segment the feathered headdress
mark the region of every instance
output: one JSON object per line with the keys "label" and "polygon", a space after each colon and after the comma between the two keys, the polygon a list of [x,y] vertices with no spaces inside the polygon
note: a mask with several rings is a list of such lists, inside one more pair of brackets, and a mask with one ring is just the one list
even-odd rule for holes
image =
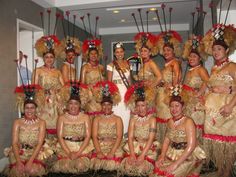
{"label": "feathered headdress", "polygon": [[63,59],[65,59],[67,50],[68,51],[74,51],[76,55],[79,55],[81,51],[81,43],[78,38],[75,37],[75,27],[76,15],[73,15],[73,25],[72,32],[70,31],[69,24],[70,12],[68,11],[66,11],[67,23],[67,35],[66,33],[64,21],[64,19],[63,17],[61,18],[64,35],[64,39],[61,41],[60,48],[61,52],[59,57]]}
{"label": "feathered headdress", "polygon": [[66,100],[73,99],[79,100],[81,103],[81,107],[84,108],[85,108],[86,104],[91,100],[91,94],[90,96],[89,91],[87,85],[81,83],[77,81],[71,81],[66,84],[67,89],[68,89],[70,90],[66,92],[69,93],[67,96]]}
{"label": "feathered headdress", "polygon": [[[231,54],[235,51],[236,47],[236,27],[235,29],[233,25],[226,25],[228,15],[230,7],[232,0],[230,0],[227,11],[224,23],[221,23],[220,20],[221,16],[222,0],[220,2],[220,13],[218,23],[213,25],[212,29],[209,30],[206,34],[203,39],[203,42],[205,46],[205,52],[209,54],[210,55],[212,55],[212,48],[214,44],[217,44],[229,49],[229,54]],[[213,8],[213,4],[211,1],[210,7],[211,9]],[[212,15],[212,22],[214,21]]]}
{"label": "feathered headdress", "polygon": [[[54,30],[52,34],[50,32],[50,18],[51,10],[49,9],[47,10],[48,16],[48,32],[46,35],[44,32],[44,36],[43,36],[39,39],[36,42],[35,47],[38,56],[43,57],[44,54],[49,52],[55,54],[56,59],[58,57],[60,53],[59,48],[60,42],[56,35],[55,34],[57,23],[57,19],[58,19],[60,15],[57,12],[56,17],[56,22],[54,28]],[[44,27],[43,12],[40,13],[42,24],[43,29]]]}
{"label": "feathered headdress", "polygon": [[142,21],[141,9],[138,9],[139,14],[142,28],[142,33],[140,30],[134,13],[132,13],[132,17],[134,18],[135,23],[138,30],[138,33],[135,35],[134,40],[136,44],[135,47],[138,54],[140,55],[140,49],[144,46],[150,49],[152,56],[154,56],[158,54],[158,48],[156,47],[157,43],[156,36],[149,32],[148,31],[148,17],[149,11],[146,12],[147,20],[147,32],[144,31],[143,20]]}
{"label": "feathered headdress", "polygon": [[181,50],[180,46],[182,41],[182,38],[179,33],[171,29],[171,16],[173,8],[169,8],[169,21],[170,27],[169,25],[169,30],[167,30],[166,20],[165,9],[165,4],[162,4],[161,6],[163,14],[164,22],[165,31],[164,29],[163,31],[162,25],[161,23],[159,14],[157,10],[155,11],[157,16],[158,21],[160,26],[161,32],[158,36],[157,34],[157,46],[160,54],[163,55],[163,50],[164,46],[168,46],[174,49],[174,52],[177,57],[180,57],[181,55]]}
{"label": "feathered headdress", "polygon": [[153,108],[155,103],[155,92],[156,92],[154,88],[152,87],[147,86],[149,85],[144,84],[144,82],[138,82],[134,84],[126,91],[124,99],[125,104],[132,110],[134,110],[135,106],[135,102],[138,100],[141,100],[146,102],[148,106],[148,108]]}
{"label": "feathered headdress", "polygon": [[202,37],[198,34],[199,27],[201,16],[203,16],[203,18],[202,23],[203,23],[205,18],[206,12],[202,11],[201,12],[199,8],[197,8],[198,16],[196,27],[194,22],[195,12],[192,13],[192,34],[186,42],[185,41],[183,52],[182,58],[187,59],[189,56],[191,52],[195,53],[201,57],[201,59],[207,59],[207,54],[205,53],[205,49],[204,45],[202,41]]}
{"label": "feathered headdress", "polygon": [[88,59],[88,55],[90,50],[96,49],[98,51],[98,55],[99,59],[103,57],[103,53],[102,42],[101,40],[97,38],[97,24],[99,19],[98,15],[96,18],[95,25],[95,34],[93,35],[91,30],[90,15],[89,13],[87,14],[89,26],[89,33],[86,28],[84,20],[84,16],[80,17],[81,21],[82,20],[85,33],[87,37],[87,39],[83,42],[82,51],[83,55],[83,59],[87,61]]}
{"label": "feathered headdress", "polygon": [[117,85],[112,82],[108,81],[99,81],[101,82],[97,82],[95,86],[93,88],[93,92],[97,101],[98,102],[102,102],[106,101],[111,102],[114,104],[112,105],[116,105],[121,101],[121,97]]}
{"label": "feathered headdress", "polygon": [[[20,110],[22,113],[24,109],[24,102],[28,100],[33,101],[37,104],[42,104],[42,101],[44,97],[43,91],[41,87],[42,86],[36,85],[38,84],[32,83],[30,85],[29,77],[29,73],[27,61],[27,57],[25,54],[24,56],[26,63],[26,71],[28,83],[26,84],[24,84],[21,71],[18,62],[18,60],[15,60],[15,61],[19,74],[22,84],[22,85],[15,88],[16,98],[16,105],[19,111]],[[36,69],[38,61],[38,59],[36,59],[35,62],[35,69]],[[37,95],[37,99],[35,99],[36,97],[36,93]],[[34,80],[35,82],[35,77]]]}

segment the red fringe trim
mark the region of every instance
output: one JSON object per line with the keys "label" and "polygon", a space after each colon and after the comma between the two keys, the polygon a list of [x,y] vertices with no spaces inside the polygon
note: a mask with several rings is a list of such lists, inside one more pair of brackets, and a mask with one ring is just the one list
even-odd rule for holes
{"label": "red fringe trim", "polygon": [[[46,165],[42,162],[36,159],[32,161],[34,162],[32,163],[38,164],[44,167],[45,169],[46,167]],[[12,163],[14,164],[9,164],[9,168],[12,168],[16,166],[16,163]],[[27,161],[22,161],[23,164],[26,165]]]}
{"label": "red fringe trim", "polygon": [[[117,157],[109,158],[105,156],[105,157],[99,159],[104,160],[111,160],[116,162],[121,163],[121,162],[123,159],[123,157]],[[97,158],[97,153],[92,153],[91,158]]]}
{"label": "red fringe trim", "polygon": [[170,174],[165,171],[161,170],[157,167],[155,167],[154,172],[154,174],[157,174],[162,176],[171,177],[175,177],[175,175],[174,174]]}
{"label": "red fringe trim", "polygon": [[[150,163],[154,166],[155,164],[155,160],[152,159],[146,156],[145,156],[144,160],[148,161]],[[124,158],[126,158],[130,156],[130,155],[126,153],[124,156]],[[137,153],[136,155],[135,153],[136,159],[138,157]]]}
{"label": "red fringe trim", "polygon": [[164,124],[168,122],[170,118],[166,119],[161,118],[157,117],[156,118],[156,122]]}
{"label": "red fringe trim", "polygon": [[236,136],[227,136],[212,134],[205,134],[204,133],[203,138],[222,142],[236,143]]}
{"label": "red fringe trim", "polygon": [[35,90],[39,90],[43,88],[39,85],[37,84],[31,84],[29,85],[23,85],[16,87],[14,92],[17,93],[24,93],[24,89],[27,89],[32,91]]}
{"label": "red fringe trim", "polygon": [[86,112],[87,115],[91,116],[95,116],[103,114],[103,112],[101,111],[97,111],[93,112]]}
{"label": "red fringe trim", "polygon": [[202,123],[201,125],[199,124],[197,125],[195,125],[197,129],[199,129],[203,130],[204,126]]}
{"label": "red fringe trim", "polygon": [[[82,157],[86,157],[90,159],[91,157],[91,155],[89,154],[82,154],[82,156],[81,154],[79,158]],[[71,159],[68,157],[58,156],[57,159],[60,160],[67,159]]]}
{"label": "red fringe trim", "polygon": [[53,135],[57,134],[57,129],[46,129],[47,133],[48,134],[52,134]]}
{"label": "red fringe trim", "polygon": [[73,80],[66,82],[65,86],[66,85],[68,87],[72,86],[70,85],[78,87],[85,89],[89,88],[88,87],[87,85],[82,83],[78,81],[74,81]]}
{"label": "red fringe trim", "polygon": [[184,90],[189,91],[190,91],[194,92],[195,91],[194,88],[193,88],[189,86],[184,84],[182,87]]}

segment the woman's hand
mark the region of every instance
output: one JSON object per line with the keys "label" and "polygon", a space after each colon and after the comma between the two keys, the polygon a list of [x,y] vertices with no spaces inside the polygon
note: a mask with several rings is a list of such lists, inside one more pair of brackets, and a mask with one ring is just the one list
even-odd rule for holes
{"label": "woman's hand", "polygon": [[76,152],[70,152],[69,157],[72,161],[73,160],[77,159],[77,157],[78,157]]}
{"label": "woman's hand", "polygon": [[105,155],[101,152],[97,152],[97,157],[100,159],[105,157]]}
{"label": "woman's hand", "polygon": [[25,166],[24,165],[21,161],[16,163],[16,168],[19,173],[23,173],[25,169]]}
{"label": "woman's hand", "polygon": [[136,161],[136,156],[134,155],[130,155],[128,159],[128,163],[131,165],[135,163]]}
{"label": "woman's hand", "polygon": [[178,165],[176,163],[172,163],[172,164],[166,167],[165,170],[167,173],[171,173],[177,169]]}
{"label": "woman's hand", "polygon": [[143,163],[145,156],[146,155],[141,154],[137,159],[136,165],[137,163],[137,165],[141,165]]}
{"label": "woman's hand", "polygon": [[114,157],[114,152],[110,151],[107,155],[107,159],[108,158],[110,159]]}
{"label": "woman's hand", "polygon": [[163,156],[159,156],[157,161],[155,163],[156,168],[157,167],[161,167],[162,166],[165,159]]}
{"label": "woman's hand", "polygon": [[25,171],[30,174],[31,174],[32,169],[33,171],[32,165],[33,167],[33,162],[29,160],[26,164],[25,167]]}
{"label": "woman's hand", "polygon": [[229,104],[227,104],[223,106],[220,108],[220,113],[223,117],[227,117],[232,113],[233,109],[233,107]]}

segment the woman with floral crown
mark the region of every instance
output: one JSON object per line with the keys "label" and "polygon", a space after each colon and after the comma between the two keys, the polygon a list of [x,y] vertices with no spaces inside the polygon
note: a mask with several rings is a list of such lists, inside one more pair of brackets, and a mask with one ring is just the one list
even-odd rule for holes
{"label": "woman with floral crown", "polygon": [[107,81],[98,82],[94,88],[98,99],[101,103],[102,109],[102,114],[96,116],[93,122],[92,130],[92,136],[93,142],[95,149],[92,155],[91,164],[91,169],[96,170],[104,170],[111,171],[116,170],[118,171],[120,167],[120,163],[123,157],[122,145],[123,129],[123,125],[121,117],[120,117],[113,113],[112,106],[118,104],[120,100],[120,96],[118,88],[114,83]]}
{"label": "woman with floral crown", "polygon": [[125,104],[123,99],[126,91],[129,87],[131,83],[130,74],[130,67],[128,61],[124,59],[125,51],[123,44],[120,42],[119,42],[114,45],[114,59],[107,67],[107,71],[108,81],[114,82],[117,86],[120,92],[121,96],[121,101],[118,105],[113,107],[113,110],[115,114],[120,116],[122,119],[124,127],[124,134],[127,133],[128,127],[128,119],[130,115],[130,113]]}
{"label": "woman with floral crown", "polygon": [[172,118],[168,120],[167,126],[167,130],[162,147],[161,154],[155,164],[154,174],[150,176],[162,177],[177,176],[175,177],[199,176],[205,155],[204,151],[198,146],[198,142],[196,136],[196,130],[195,125],[192,119],[188,117],[183,114],[184,103],[179,93],[179,89],[173,91],[173,95],[170,100],[170,110]]}
{"label": "woman with floral crown", "polygon": [[[181,71],[181,63],[179,59],[177,57],[181,56],[181,52],[180,45],[182,40],[180,35],[176,31],[169,29],[169,30],[165,29],[165,31],[161,30],[163,31],[157,36],[157,46],[160,54],[164,57],[165,61],[165,65],[161,72],[162,74],[162,83],[158,89],[157,99],[156,106],[157,116],[158,130],[160,131],[159,136],[160,134],[159,138],[160,142],[163,142],[165,134],[166,128],[166,124],[171,116],[169,108],[169,102],[170,88],[180,83],[181,79],[182,72]],[[161,5],[163,13],[165,10],[165,5],[163,4]],[[169,11],[171,13],[172,9],[171,7]],[[158,17],[159,19],[159,14]],[[165,14],[164,17],[165,19]]]}
{"label": "woman with floral crown", "polygon": [[197,137],[200,143],[202,143],[202,137],[204,120],[205,116],[204,105],[204,91],[207,86],[207,82],[209,78],[209,75],[206,69],[201,63],[202,60],[206,59],[207,56],[204,50],[204,46],[201,40],[201,36],[192,35],[185,43],[183,53],[183,58],[188,60],[188,61],[190,68],[187,72],[185,78],[183,88],[183,93],[184,97],[183,98],[185,101],[185,105],[184,114],[189,117],[191,117],[194,121],[196,125],[197,131]]}
{"label": "woman with floral crown", "polygon": [[213,56],[215,64],[212,68],[209,80],[207,84],[209,89],[209,92],[206,97],[205,105],[206,113],[204,125],[204,144],[208,159],[213,161],[218,170],[217,172],[219,176],[229,177],[234,163],[236,159],[236,123],[235,125],[236,117],[236,94],[235,89],[236,77],[235,73],[236,67],[236,63],[230,62],[228,56],[234,52],[236,48],[236,44],[235,40],[236,36],[236,29],[231,25],[222,24],[218,23],[219,24],[214,25],[212,29],[207,32],[203,39],[203,42],[205,46],[205,50],[208,54]]}
{"label": "woman with floral crown", "polygon": [[56,146],[56,154],[58,158],[54,164],[52,168],[52,172],[71,173],[77,174],[88,171],[90,167],[90,161],[91,153],[93,149],[91,138],[91,121],[88,115],[85,114],[80,111],[81,105],[85,104],[83,98],[81,101],[80,97],[84,95],[82,92],[86,91],[83,85],[76,84],[78,85],[71,85],[71,95],[68,101],[67,112],[58,118],[57,126],[57,130],[58,142]]}
{"label": "woman with floral crown", "polygon": [[145,87],[144,82],[140,82],[131,86],[127,91],[125,95],[125,101],[128,107],[133,110],[134,108],[136,111],[136,115],[134,115],[130,118],[128,132],[128,139],[126,143],[123,148],[125,152],[125,157],[122,161],[121,169],[121,173],[126,175],[137,176],[144,176],[148,175],[153,172],[154,167],[154,163],[157,157],[159,148],[160,148],[160,144],[156,141],[155,142],[155,138],[157,131],[156,124],[156,120],[151,113],[148,113],[148,108],[153,106],[155,100],[153,88],[146,85]]}

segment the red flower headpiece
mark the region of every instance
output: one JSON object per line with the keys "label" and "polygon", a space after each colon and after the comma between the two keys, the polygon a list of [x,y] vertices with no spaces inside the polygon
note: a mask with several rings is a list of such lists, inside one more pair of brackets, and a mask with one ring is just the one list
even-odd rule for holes
{"label": "red flower headpiece", "polygon": [[96,49],[98,52],[99,58],[101,58],[103,54],[102,49],[103,51],[102,46],[102,41],[99,39],[94,39],[92,40],[85,40],[83,43],[82,48],[83,58],[87,60],[88,58],[88,54],[90,49]]}
{"label": "red flower headpiece", "polygon": [[140,54],[140,49],[144,46],[149,48],[153,56],[156,55],[157,55],[158,51],[156,45],[157,41],[156,36],[151,33],[147,32],[139,32],[141,33],[137,33],[134,38],[135,43],[136,43],[135,47],[138,54]]}
{"label": "red flower headpiece", "polygon": [[157,45],[161,55],[163,55],[163,50],[164,46],[169,45],[167,46],[171,46],[174,50],[174,52],[177,57],[181,56],[181,50],[180,45],[182,41],[182,39],[181,35],[177,32],[173,30],[168,30],[170,31],[159,33],[161,34],[157,35]]}

